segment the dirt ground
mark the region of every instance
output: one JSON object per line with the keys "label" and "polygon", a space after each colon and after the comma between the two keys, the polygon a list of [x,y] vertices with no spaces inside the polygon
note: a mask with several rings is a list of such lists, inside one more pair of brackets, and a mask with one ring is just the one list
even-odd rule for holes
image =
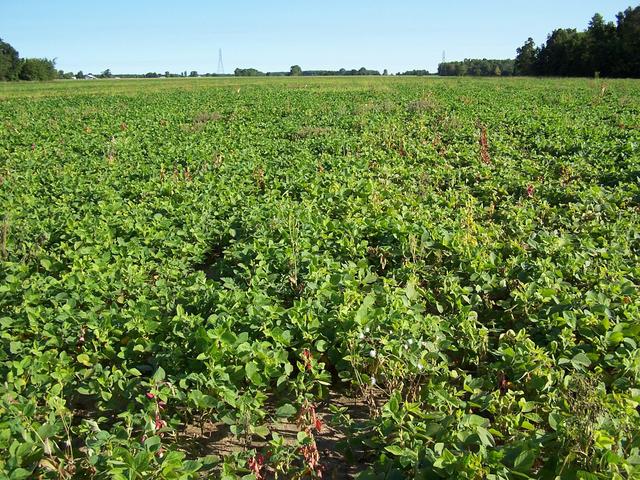
{"label": "dirt ground", "polygon": [[[337,443],[346,440],[345,433],[332,426],[332,414],[329,410],[329,404],[341,408],[346,408],[346,413],[357,423],[362,422],[369,418],[369,409],[363,399],[347,397],[333,392],[327,400],[317,406],[316,414],[324,424],[321,433],[316,434],[316,442],[320,456],[324,479],[347,479],[352,478],[359,472],[367,468],[366,451],[353,452],[353,458],[349,462],[342,454]],[[180,435],[180,442],[185,450],[197,456],[216,455],[222,457],[247,448],[242,440],[235,437],[229,430],[228,424],[220,423],[206,423],[203,429],[198,425],[187,425]],[[294,444],[299,429],[295,421],[273,422],[268,425],[270,431],[279,434],[288,444]],[[265,445],[266,441],[254,439],[248,448],[259,449]]]}

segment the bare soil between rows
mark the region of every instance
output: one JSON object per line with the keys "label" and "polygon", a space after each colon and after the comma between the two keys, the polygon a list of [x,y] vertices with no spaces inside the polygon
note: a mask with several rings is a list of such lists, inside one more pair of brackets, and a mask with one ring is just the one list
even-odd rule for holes
{"label": "bare soil between rows", "polygon": [[[346,412],[356,424],[362,423],[370,418],[370,409],[363,398],[352,398],[333,392],[326,401],[319,403],[316,410],[316,414],[323,424],[322,431],[315,436],[323,470],[323,478],[330,479],[345,479],[352,478],[368,466],[368,452],[361,450],[353,452],[350,459],[346,459],[339,444],[348,440],[347,435],[333,424],[333,415],[329,409],[329,405],[346,409]],[[188,423],[180,433],[179,443],[182,449],[195,456],[201,456],[214,455],[222,457],[248,449],[254,449],[259,450],[268,444],[267,440],[253,438],[250,445],[246,445],[243,440],[238,438],[231,433],[228,425],[220,422],[208,422],[202,426]],[[296,443],[296,437],[300,429],[294,420],[268,423],[269,430],[281,436],[287,444],[292,445]]]}

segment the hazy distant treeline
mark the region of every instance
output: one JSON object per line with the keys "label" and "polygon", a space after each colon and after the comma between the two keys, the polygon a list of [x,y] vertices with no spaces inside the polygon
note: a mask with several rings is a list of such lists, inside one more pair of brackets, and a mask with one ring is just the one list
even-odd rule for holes
{"label": "hazy distant treeline", "polygon": [[[283,71],[279,72],[262,72],[254,68],[236,68],[234,72],[235,76],[346,76],[355,75],[382,75],[378,70],[372,70],[364,68],[347,70],[343,68],[336,70],[303,70],[297,65],[293,65],[288,72]],[[385,69],[385,75],[387,74]]]}
{"label": "hazy distant treeline", "polygon": [[438,74],[442,76],[511,76],[514,72],[514,59],[499,60],[483,59],[466,59],[462,61],[448,62],[440,63],[438,67]]}

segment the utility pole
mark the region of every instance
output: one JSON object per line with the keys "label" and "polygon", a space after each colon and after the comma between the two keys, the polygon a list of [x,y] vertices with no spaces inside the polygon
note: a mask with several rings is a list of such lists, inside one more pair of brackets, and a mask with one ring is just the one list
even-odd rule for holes
{"label": "utility pole", "polygon": [[223,75],[225,73],[224,71],[224,67],[222,50],[220,47],[219,52],[219,56],[218,63],[217,72],[219,75]]}

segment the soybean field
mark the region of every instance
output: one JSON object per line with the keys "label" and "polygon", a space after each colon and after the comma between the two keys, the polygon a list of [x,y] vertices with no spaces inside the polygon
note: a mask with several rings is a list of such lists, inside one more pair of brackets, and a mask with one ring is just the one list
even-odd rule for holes
{"label": "soybean field", "polygon": [[304,78],[59,81],[35,84],[0,84],[0,479],[286,479],[321,478],[398,479],[632,479],[640,472],[640,81],[587,79]]}

